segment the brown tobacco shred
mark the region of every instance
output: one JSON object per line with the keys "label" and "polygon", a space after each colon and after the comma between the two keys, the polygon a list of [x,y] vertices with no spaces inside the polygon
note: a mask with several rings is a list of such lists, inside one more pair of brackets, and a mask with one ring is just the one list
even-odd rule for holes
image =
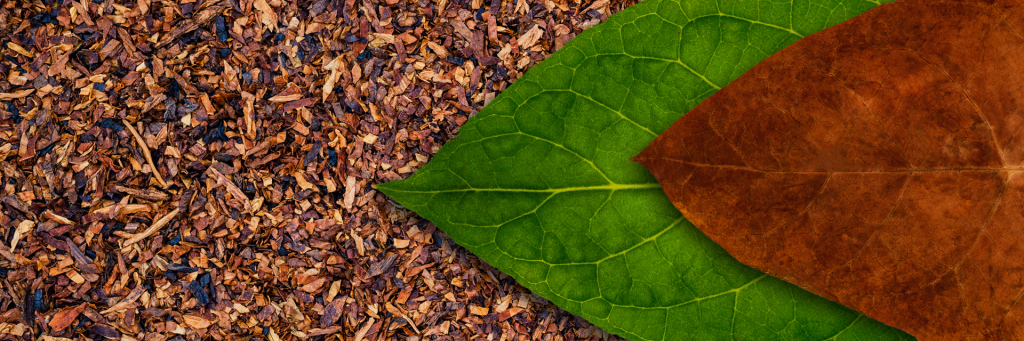
{"label": "brown tobacco shred", "polygon": [[[125,127],[131,134],[135,139],[136,143],[142,151],[143,155],[150,166],[152,170],[158,169],[154,163],[150,151],[141,135],[132,126],[127,120],[123,120]],[[163,179],[159,172],[151,172],[161,187],[166,189],[167,185]]]}
{"label": "brown tobacco shred", "polygon": [[608,334],[532,294],[458,246],[432,224],[393,204],[369,185],[406,177],[426,163],[462,124],[524,72],[572,38],[635,1],[346,0],[22,1],[0,1],[0,228],[0,339],[72,339],[171,340],[175,339],[360,340],[575,340],[609,338]]}

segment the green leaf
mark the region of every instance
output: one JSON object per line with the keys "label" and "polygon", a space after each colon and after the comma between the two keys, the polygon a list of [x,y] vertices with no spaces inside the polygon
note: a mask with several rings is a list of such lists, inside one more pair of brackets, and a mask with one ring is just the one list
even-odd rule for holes
{"label": "green leaf", "polygon": [[648,171],[629,160],[684,113],[766,57],[801,38],[852,17],[879,4],[861,0],[773,1],[646,0],[591,28],[521,78],[461,128],[459,136],[448,143],[427,165],[406,180],[377,185],[378,189],[442,228],[458,243],[540,295],[612,333],[636,340],[845,340],[912,339],[909,335],[739,263],[680,216]]}

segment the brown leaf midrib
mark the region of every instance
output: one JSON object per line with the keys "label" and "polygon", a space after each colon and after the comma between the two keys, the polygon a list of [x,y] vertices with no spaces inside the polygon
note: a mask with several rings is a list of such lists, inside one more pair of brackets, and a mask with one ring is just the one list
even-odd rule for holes
{"label": "brown leaf midrib", "polygon": [[[749,167],[701,163],[666,157],[661,157],[660,160],[667,160],[699,167],[720,168],[768,173],[783,173],[806,174],[850,173],[906,173],[929,172],[960,171],[1006,171],[1011,173],[1020,171],[1024,171],[1024,167],[983,168],[942,168],[920,169],[890,170],[836,170],[814,171],[769,170],[765,170]],[[639,162],[648,158],[635,158],[634,161]]]}

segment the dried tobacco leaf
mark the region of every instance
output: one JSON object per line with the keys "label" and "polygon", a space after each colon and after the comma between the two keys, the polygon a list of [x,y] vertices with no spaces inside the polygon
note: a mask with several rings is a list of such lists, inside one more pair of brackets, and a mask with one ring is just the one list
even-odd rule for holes
{"label": "dried tobacco leaf", "polygon": [[[422,338],[582,339],[605,332],[540,300],[455,245],[433,225],[394,205],[368,185],[406,177],[426,163],[465,121],[529,68],[584,30],[637,1],[556,2],[557,9],[532,1],[468,1],[416,2],[392,0],[296,1],[211,0],[185,1],[91,1],[5,1],[0,12],[0,170],[0,317],[0,338],[89,339],[244,339],[253,334],[269,340],[351,337],[359,329],[366,340]],[[496,315],[515,311],[492,308],[491,317],[468,316],[458,302],[470,301],[485,307],[520,306],[524,309],[498,321]],[[56,312],[88,302],[77,318]],[[515,44],[526,32],[541,33],[528,44]],[[440,59],[428,42],[446,50]],[[58,330],[46,326],[52,321],[68,326]]]}
{"label": "dried tobacco leaf", "polygon": [[121,339],[122,334],[118,330],[106,325],[100,324],[94,324],[87,329],[93,333],[103,337],[107,339]]}
{"label": "dried tobacco leaf", "polygon": [[880,7],[840,25],[804,39],[767,59],[683,117],[635,158],[653,173],[678,209],[700,229],[740,261],[913,334],[923,340],[1024,339],[1024,311],[1016,303],[1024,289],[1024,265],[1021,261],[1024,190],[1024,136],[1019,135],[1024,118],[1019,60],[1024,60],[1023,7],[1015,3],[903,1]]}
{"label": "dried tobacco leaf", "polygon": [[212,323],[212,322],[202,317],[193,315],[183,315],[183,319],[186,325],[193,328],[200,329],[209,327]]}
{"label": "dried tobacco leaf", "polygon": [[53,315],[48,324],[54,331],[59,331],[70,326],[81,313],[85,309],[86,303],[82,303],[76,306],[64,308]]}

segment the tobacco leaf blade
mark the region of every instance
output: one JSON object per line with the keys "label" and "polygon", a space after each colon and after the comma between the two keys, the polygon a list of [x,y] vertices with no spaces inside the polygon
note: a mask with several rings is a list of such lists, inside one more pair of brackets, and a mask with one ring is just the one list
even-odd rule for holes
{"label": "tobacco leaf blade", "polygon": [[983,338],[995,340],[1024,338],[1024,314],[1017,302],[1024,289],[1023,265],[1018,259],[1024,244],[1021,204],[1024,200],[1024,141],[1019,134],[1024,115],[1019,108],[1022,96],[1018,61],[1024,59],[1023,6],[1008,1],[982,2],[938,2],[913,0],[885,5],[800,41],[769,58],[688,113],[635,158],[653,173],[677,208],[700,229],[738,260],[926,340]]}

